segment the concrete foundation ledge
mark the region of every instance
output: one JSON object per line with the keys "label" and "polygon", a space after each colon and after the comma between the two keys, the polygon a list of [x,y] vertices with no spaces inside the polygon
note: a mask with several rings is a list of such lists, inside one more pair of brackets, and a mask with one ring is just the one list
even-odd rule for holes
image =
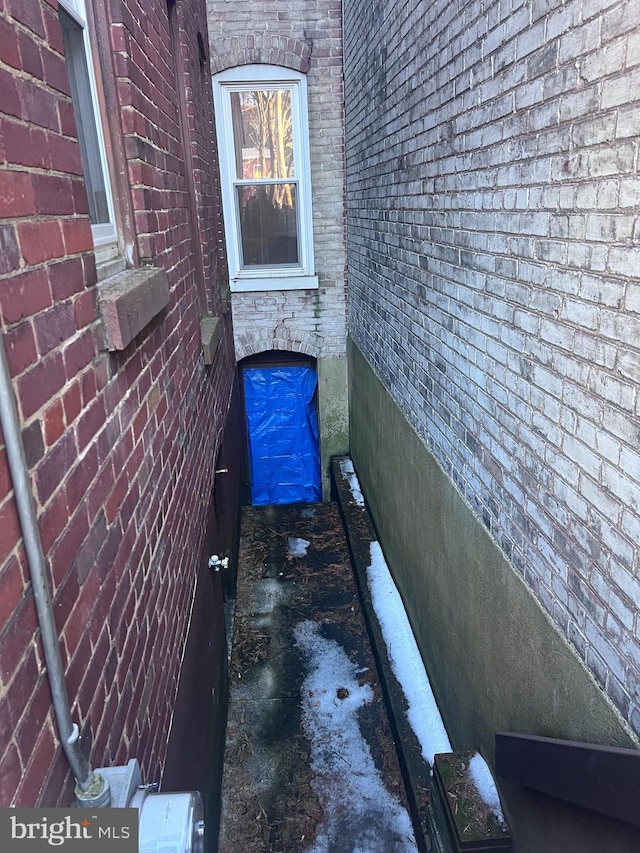
{"label": "concrete foundation ledge", "polygon": [[162,268],[146,267],[137,269],[128,269],[109,278],[98,286],[98,304],[104,327],[107,347],[110,351],[124,350],[128,345],[169,302],[169,290],[166,272]]}
{"label": "concrete foundation ledge", "polygon": [[429,835],[429,811],[431,792],[431,776],[429,764],[424,759],[419,741],[409,722],[407,715],[407,703],[402,687],[397,680],[388,656],[385,642],[372,601],[367,580],[367,569],[371,562],[371,543],[378,538],[363,498],[361,504],[354,498],[348,481],[341,471],[340,463],[350,457],[336,457],[331,459],[332,490],[341,512],[362,607],[395,742],[417,842],[421,852],[432,850]]}

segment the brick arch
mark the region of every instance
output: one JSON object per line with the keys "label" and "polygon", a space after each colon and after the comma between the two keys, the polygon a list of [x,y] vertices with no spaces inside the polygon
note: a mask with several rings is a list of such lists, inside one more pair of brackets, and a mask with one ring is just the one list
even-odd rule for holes
{"label": "brick arch", "polygon": [[244,332],[235,335],[235,355],[238,362],[249,356],[272,350],[279,350],[300,353],[316,358],[320,357],[322,349],[323,337],[317,333],[281,325],[272,330],[259,329]]}
{"label": "brick arch", "polygon": [[312,46],[311,40],[307,40],[267,33],[256,33],[213,39],[210,44],[210,59],[211,73],[216,74],[229,68],[251,64],[267,64],[285,67],[305,74],[309,69]]}

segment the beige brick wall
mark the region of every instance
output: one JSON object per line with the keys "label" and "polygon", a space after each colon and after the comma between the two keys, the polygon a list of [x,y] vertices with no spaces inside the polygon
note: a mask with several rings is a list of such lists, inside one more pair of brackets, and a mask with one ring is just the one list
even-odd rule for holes
{"label": "beige brick wall", "polygon": [[256,3],[251,0],[208,0],[208,18],[212,69],[214,73],[229,67],[259,62],[286,66],[307,73],[315,265],[319,281],[319,290],[232,294],[232,305],[237,358],[272,348],[301,351],[319,358],[341,358],[346,356],[345,202],[341,0],[264,0]]}
{"label": "beige brick wall", "polygon": [[640,187],[638,137],[640,125],[640,0],[408,0],[402,3],[347,0],[344,4],[350,302],[350,333],[429,447],[625,718],[640,732],[640,455],[638,451],[640,403]]}

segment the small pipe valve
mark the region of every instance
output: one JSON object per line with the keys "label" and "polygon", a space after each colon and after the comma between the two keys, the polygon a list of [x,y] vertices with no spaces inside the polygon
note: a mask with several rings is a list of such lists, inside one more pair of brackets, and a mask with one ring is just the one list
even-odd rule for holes
{"label": "small pipe valve", "polygon": [[215,554],[210,557],[208,562],[208,566],[216,572],[218,572],[222,569],[227,569],[229,565],[229,556],[222,558]]}

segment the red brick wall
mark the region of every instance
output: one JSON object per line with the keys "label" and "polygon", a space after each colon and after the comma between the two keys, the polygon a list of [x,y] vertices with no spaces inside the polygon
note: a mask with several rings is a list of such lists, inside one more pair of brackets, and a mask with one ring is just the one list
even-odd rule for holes
{"label": "red brick wall", "polygon": [[[181,59],[173,62],[166,6],[151,0],[114,0],[106,5],[119,107],[114,137],[121,142],[133,215],[131,231],[138,256],[167,271],[171,303],[123,352],[107,354],[96,306],[96,268],[55,0],[0,0],[0,320],[20,413],[45,554],[48,562],[74,720],[91,733],[93,766],[140,758],[146,777],[157,779],[163,762],[213,478],[213,462],[229,403],[234,364],[228,319],[214,366],[205,369],[200,354],[197,258],[201,256],[206,302],[216,313],[220,308],[219,285],[224,275],[207,69],[200,71],[196,40],[199,29],[207,42],[204,3],[190,3],[188,26],[179,7]],[[35,612],[3,446],[0,450],[0,806],[60,805],[70,801],[70,774],[57,742]],[[182,137],[179,122],[178,87],[187,92],[191,119]],[[197,200],[191,207],[182,138],[192,156]]]}
{"label": "red brick wall", "polygon": [[[195,199],[196,224],[202,245],[205,277],[214,280],[226,280],[228,276],[224,243],[222,211],[218,201],[220,190],[220,182],[216,159],[211,158],[211,151],[215,149],[215,134],[213,125],[211,75],[209,64],[209,50],[206,17],[192,15],[191,4],[177,3],[176,10],[179,23],[180,60],[185,70],[184,80],[188,113],[188,122],[193,188]],[[213,313],[220,313],[219,288],[208,288],[206,295],[209,310]],[[200,61],[199,49],[200,43],[204,54],[204,64]]]}

